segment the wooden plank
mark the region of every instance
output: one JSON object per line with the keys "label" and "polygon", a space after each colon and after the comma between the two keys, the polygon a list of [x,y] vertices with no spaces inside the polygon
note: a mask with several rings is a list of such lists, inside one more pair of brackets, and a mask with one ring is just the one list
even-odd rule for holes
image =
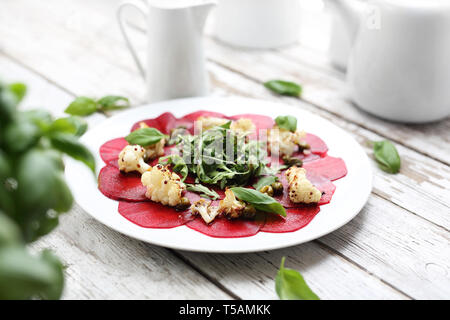
{"label": "wooden plank", "polygon": [[[117,233],[97,222],[81,209],[76,204],[70,212],[62,216],[60,226],[52,233],[32,245],[33,249],[51,248],[67,264],[66,275],[67,282],[64,299],[148,299],[152,298],[169,299],[227,299],[231,297],[225,293],[174,255],[170,250],[145,244]],[[29,91],[27,96],[22,105],[25,110],[37,104],[39,108],[47,109],[56,116],[64,116],[63,110],[74,97],[63,91],[47,81],[14,63],[0,54],[0,70],[5,81],[22,81],[28,85]],[[90,127],[105,119],[104,115],[97,114],[88,118]]]}

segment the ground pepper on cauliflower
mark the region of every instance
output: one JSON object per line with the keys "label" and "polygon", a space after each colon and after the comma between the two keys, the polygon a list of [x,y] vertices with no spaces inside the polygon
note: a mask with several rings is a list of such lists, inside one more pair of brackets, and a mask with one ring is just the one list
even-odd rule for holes
{"label": "ground pepper on cauliflower", "polygon": [[142,175],[141,180],[142,184],[147,188],[146,197],[153,201],[158,202],[164,205],[177,206],[183,204],[185,198],[183,198],[182,194],[186,187],[177,174],[172,172],[166,167],[159,164],[153,167],[152,167]]}
{"label": "ground pepper on cauliflower", "polygon": [[138,145],[128,145],[120,152],[118,162],[120,172],[132,172],[136,171],[141,173],[141,174],[148,170],[150,167],[144,160],[145,152],[146,152],[144,148]]}
{"label": "ground pepper on cauliflower", "polygon": [[288,191],[290,200],[295,203],[303,203],[308,204],[313,203],[317,203],[320,201],[322,194],[306,177],[306,171],[304,168],[294,167],[290,167],[285,173],[288,180],[289,186]]}
{"label": "ground pepper on cauliflower", "polygon": [[298,146],[303,144],[302,140],[306,135],[305,131],[297,130],[293,132],[283,128],[279,128],[278,126],[274,126],[268,133],[268,147],[271,152],[279,151],[280,157],[285,155],[290,156],[298,150]]}
{"label": "ground pepper on cauliflower", "polygon": [[200,199],[193,204],[191,205],[190,209],[193,215],[200,215],[204,221],[208,224],[212,222],[219,214],[218,207],[216,206],[212,206],[211,203],[213,202],[204,199]]}

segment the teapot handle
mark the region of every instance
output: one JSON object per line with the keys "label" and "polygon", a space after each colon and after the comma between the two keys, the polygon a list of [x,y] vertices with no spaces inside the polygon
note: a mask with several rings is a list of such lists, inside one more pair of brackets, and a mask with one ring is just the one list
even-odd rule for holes
{"label": "teapot handle", "polygon": [[132,43],[129,37],[128,38],[126,23],[123,18],[124,9],[127,7],[131,7],[135,9],[139,12],[146,18],[148,17],[148,8],[141,2],[132,0],[130,1],[124,2],[118,7],[117,12],[117,18],[121,32],[125,40],[127,46],[141,74],[144,79],[146,78],[146,72],[142,64]]}

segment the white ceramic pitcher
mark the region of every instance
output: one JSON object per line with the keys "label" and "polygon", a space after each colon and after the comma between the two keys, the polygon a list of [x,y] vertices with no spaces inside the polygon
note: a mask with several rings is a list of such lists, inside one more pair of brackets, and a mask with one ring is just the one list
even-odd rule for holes
{"label": "white ceramic pitcher", "polygon": [[[213,0],[131,0],[121,4],[118,10],[118,17],[120,28],[135,62],[140,72],[146,81],[149,102],[159,101],[184,97],[201,96],[208,94],[208,81],[205,66],[205,58],[203,50],[203,28],[210,9],[217,3]],[[141,62],[127,34],[123,14],[126,7],[132,7],[143,14],[147,22],[147,36],[148,40],[147,55],[147,64],[145,68]]]}
{"label": "white ceramic pitcher", "polygon": [[450,113],[450,2],[445,0],[377,0],[367,1],[368,10],[362,16],[352,0],[328,0],[333,5],[337,13],[343,17],[352,42],[349,58],[347,77],[353,100],[363,109],[375,115],[391,120],[403,122],[420,123],[434,121],[447,117]]}

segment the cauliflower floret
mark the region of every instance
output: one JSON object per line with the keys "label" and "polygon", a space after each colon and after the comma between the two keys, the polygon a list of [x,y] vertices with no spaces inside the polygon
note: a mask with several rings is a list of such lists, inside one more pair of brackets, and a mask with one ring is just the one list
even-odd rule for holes
{"label": "cauliflower floret", "polygon": [[256,127],[252,121],[252,120],[244,118],[242,118],[236,121],[233,121],[230,127],[231,130],[237,133],[250,133],[255,131]]}
{"label": "cauliflower floret", "polygon": [[268,138],[268,147],[271,152],[278,149],[281,156],[285,155],[290,156],[298,149],[298,147],[302,142],[301,140],[305,137],[306,133],[304,131],[298,130],[292,132],[283,128],[279,128],[278,126],[274,126],[270,131],[269,129]]}
{"label": "cauliflower floret", "polygon": [[118,163],[120,171],[125,172],[130,172],[137,171],[141,173],[141,174],[148,170],[151,167],[144,161],[145,149],[138,145],[128,145],[120,152],[119,157]]}
{"label": "cauliflower floret", "polygon": [[220,126],[225,124],[230,121],[228,120],[223,118],[211,117],[205,117],[201,116],[196,120],[198,121],[202,124],[201,125],[202,130],[207,130],[212,128],[216,126]]}
{"label": "cauliflower floret", "polygon": [[[166,143],[166,141],[163,137],[158,143],[146,147],[145,158],[148,160],[152,160],[164,155],[164,147]],[[140,122],[139,125],[140,129],[150,127],[144,122]]]}
{"label": "cauliflower floret", "polygon": [[305,204],[313,203],[317,203],[320,201],[322,194],[306,177],[306,170],[303,168],[296,167],[292,167],[287,170],[285,174],[288,180],[289,186],[289,197],[292,202],[297,203],[307,203]]}
{"label": "cauliflower floret", "polygon": [[225,198],[219,202],[219,212],[223,214],[229,218],[233,219],[241,217],[250,218],[255,216],[256,212],[255,208],[249,204],[247,204],[237,199],[231,189],[225,189]]}
{"label": "cauliflower floret", "polygon": [[186,187],[179,176],[175,173],[170,172],[168,168],[159,164],[153,167],[152,167],[142,175],[141,180],[142,184],[147,187],[146,197],[153,201],[161,203],[165,205],[174,206],[180,205],[182,201],[182,193]]}
{"label": "cauliflower floret", "polygon": [[200,214],[204,221],[208,224],[212,222],[216,217],[219,214],[218,207],[214,206],[211,206],[211,201],[208,201],[204,199],[201,199],[192,204],[190,208],[192,214],[196,215]]}

